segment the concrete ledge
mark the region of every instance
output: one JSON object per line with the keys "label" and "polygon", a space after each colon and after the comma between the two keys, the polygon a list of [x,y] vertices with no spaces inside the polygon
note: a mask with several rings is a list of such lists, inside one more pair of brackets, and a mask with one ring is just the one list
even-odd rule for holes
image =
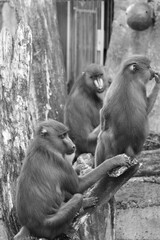
{"label": "concrete ledge", "polygon": [[127,183],[117,192],[116,197],[117,206],[116,225],[116,240],[160,240],[160,183],[159,178],[154,177],[150,177],[146,178],[138,177],[140,178],[133,178]]}
{"label": "concrete ledge", "polygon": [[155,206],[153,207],[147,207],[142,209],[140,208],[133,208],[122,210],[124,209],[120,209],[117,211],[116,222],[116,240],[160,240],[160,206]]}

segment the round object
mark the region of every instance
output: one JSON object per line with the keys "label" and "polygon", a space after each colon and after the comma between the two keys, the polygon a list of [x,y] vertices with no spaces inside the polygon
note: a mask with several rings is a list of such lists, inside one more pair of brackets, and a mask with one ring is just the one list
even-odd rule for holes
{"label": "round object", "polygon": [[138,31],[142,31],[147,29],[147,28],[151,26],[152,22],[152,10],[149,4],[145,3],[137,3],[129,6],[126,11],[127,19],[127,24],[133,29]]}

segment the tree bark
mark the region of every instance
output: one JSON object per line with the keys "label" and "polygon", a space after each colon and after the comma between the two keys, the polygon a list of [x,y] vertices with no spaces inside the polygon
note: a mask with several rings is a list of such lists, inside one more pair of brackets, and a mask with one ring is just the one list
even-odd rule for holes
{"label": "tree bark", "polygon": [[52,118],[63,121],[63,109],[66,92],[64,77],[64,70],[63,59],[57,26],[56,9],[54,1],[46,0],[37,1],[14,0],[3,3],[2,10],[2,29],[0,35],[0,126],[0,160],[2,171],[1,175],[0,194],[2,202],[2,212],[9,240],[18,232],[18,225],[15,213],[15,191],[16,181],[20,171],[21,165],[28,142],[32,138],[34,126],[36,125],[37,120],[43,120],[48,118]]}

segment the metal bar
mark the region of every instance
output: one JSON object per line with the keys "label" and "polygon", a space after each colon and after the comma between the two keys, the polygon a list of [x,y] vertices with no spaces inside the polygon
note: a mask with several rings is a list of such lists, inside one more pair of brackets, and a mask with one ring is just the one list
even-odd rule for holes
{"label": "metal bar", "polygon": [[102,1],[101,4],[101,38],[102,36],[101,45],[101,53],[100,60],[100,64],[103,65],[104,55],[104,1]]}
{"label": "metal bar", "polygon": [[71,4],[69,0],[67,3],[67,60],[66,58],[67,62],[67,82],[69,81],[70,77],[70,63],[71,59],[70,55],[71,57],[70,52],[71,52],[70,49],[70,42],[71,28],[70,23],[71,25]]}
{"label": "metal bar", "polygon": [[94,10],[83,9],[79,9],[75,7],[74,6],[74,10],[77,12],[91,13],[96,13],[96,11]]}

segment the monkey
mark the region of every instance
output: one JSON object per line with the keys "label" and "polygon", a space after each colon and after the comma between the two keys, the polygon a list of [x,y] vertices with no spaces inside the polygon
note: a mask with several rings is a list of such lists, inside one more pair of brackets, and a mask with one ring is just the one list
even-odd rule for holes
{"label": "monkey", "polygon": [[[146,57],[142,55],[134,55],[129,57],[122,62],[121,66],[105,96],[103,106],[100,112],[100,123],[101,129],[99,134],[98,139],[95,156],[95,167],[102,163],[105,159],[110,158],[118,154],[124,153],[132,158],[134,158],[142,149],[145,140],[147,136],[149,131],[148,120],[148,115],[152,109],[158,94],[160,87],[160,75],[153,71],[153,70],[150,66],[150,60]],[[146,85],[153,77],[155,80],[155,84],[151,94],[147,97],[146,90]]]}
{"label": "monkey", "polygon": [[81,176],[77,175],[72,166],[65,158],[65,154],[72,154],[75,150],[75,145],[69,137],[68,134],[68,127],[61,123],[55,120],[50,119],[41,122],[36,129],[34,137],[28,146],[17,183],[16,192],[16,210],[19,221],[22,227],[19,233],[15,236],[15,240],[21,239],[22,236],[29,235],[40,238],[46,238],[51,240],[65,232],[72,221],[83,205],[83,192],[85,191],[102,178],[112,169],[119,166],[130,166],[130,159],[125,155],[119,155],[112,159],[109,159],[85,175]]}
{"label": "monkey", "polygon": [[100,131],[99,122],[100,121],[99,112],[102,107],[104,94],[108,88],[111,82],[111,78],[109,77],[107,78],[103,67],[97,64],[91,63],[86,69],[74,84],[68,97],[64,109],[64,122],[69,128],[69,135],[71,139],[72,139],[76,146],[76,157],[83,153],[91,153],[94,155],[97,142],[97,137]]}

